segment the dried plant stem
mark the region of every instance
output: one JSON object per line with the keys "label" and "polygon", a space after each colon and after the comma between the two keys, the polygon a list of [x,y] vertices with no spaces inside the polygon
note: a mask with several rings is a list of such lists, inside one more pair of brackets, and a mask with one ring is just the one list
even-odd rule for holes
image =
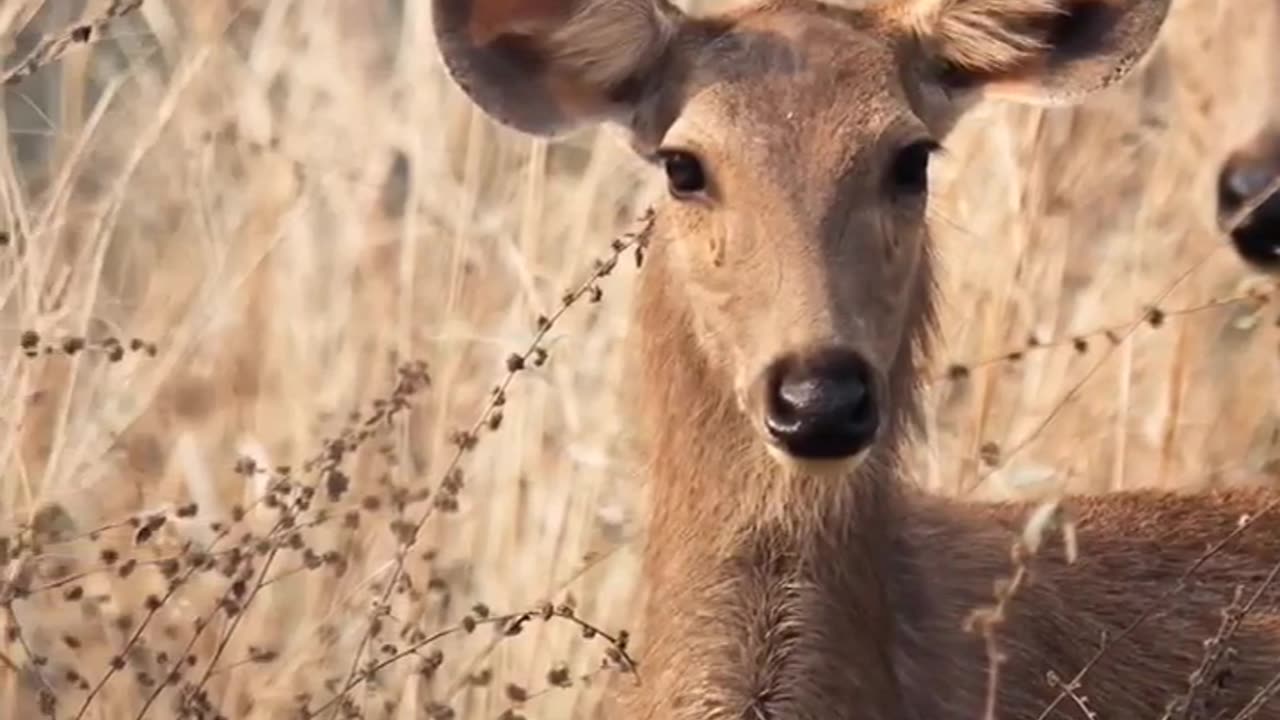
{"label": "dried plant stem", "polygon": [[103,14],[87,22],[69,28],[59,35],[47,37],[23,60],[12,68],[4,71],[0,78],[0,85],[8,86],[15,85],[33,75],[43,67],[58,61],[73,47],[90,44],[102,36],[109,25],[114,21],[139,9],[145,0],[113,0]]}
{"label": "dried plant stem", "polygon": [[1250,701],[1241,711],[1234,716],[1233,720],[1248,720],[1256,715],[1269,701],[1280,693],[1280,673],[1277,673]]}
{"label": "dried plant stem", "polygon": [[206,666],[204,671],[192,690],[190,696],[194,698],[199,696],[230,642],[235,632],[248,612],[254,599],[264,586],[267,577],[271,567],[281,548],[281,541],[272,543],[271,548],[264,560],[253,587],[244,601],[239,611],[234,614]]}
{"label": "dried plant stem", "polygon": [[1187,693],[1170,703],[1160,720],[1170,720],[1176,712],[1180,720],[1191,720],[1193,704],[1196,693],[1211,680],[1228,651],[1228,642],[1234,636],[1245,619],[1280,576],[1280,562],[1277,562],[1246,602],[1241,602],[1242,587],[1238,588],[1232,603],[1225,609],[1219,629],[1205,645],[1205,651],[1201,662],[1189,677]]}
{"label": "dried plant stem", "polygon": [[[1189,579],[1207,562],[1218,554],[1232,541],[1250,528],[1260,519],[1280,507],[1280,498],[1270,502],[1254,514],[1242,522],[1232,531],[1208,549],[1187,568],[1172,587],[1158,597],[1127,626],[1118,633],[1108,638],[1082,667],[1063,687],[1078,687],[1084,678],[1116,643],[1132,634],[1140,625],[1165,606],[1168,601],[1185,590]],[[1046,720],[1062,701],[1067,698],[1068,694],[1064,689],[1037,716],[1036,720]]]}
{"label": "dried plant stem", "polygon": [[945,372],[930,379],[933,383],[944,381],[964,379],[974,370],[1022,360],[1028,354],[1073,346],[1081,354],[1087,350],[1089,341],[1104,337],[1111,346],[1119,345],[1125,338],[1120,334],[1131,332],[1143,324],[1158,326],[1164,319],[1191,316],[1217,309],[1238,305],[1263,302],[1280,289],[1280,285],[1273,281],[1267,283],[1265,290],[1254,290],[1211,300],[1186,307],[1167,309],[1150,307],[1143,312],[1140,318],[1098,327],[1057,340],[1037,341],[976,360],[964,363],[952,363]]}
{"label": "dried plant stem", "polygon": [[307,717],[316,717],[331,709],[339,709],[349,693],[363,684],[378,672],[409,656],[418,654],[423,648],[448,636],[472,632],[477,626],[503,624],[503,636],[518,635],[525,624],[538,617],[548,620],[558,618],[570,621],[606,641],[617,653],[624,666],[634,670],[635,662],[626,649],[624,638],[610,634],[573,614],[562,611],[554,611],[545,606],[540,610],[477,618],[435,632],[416,641],[381,660],[371,664],[360,676],[348,679],[336,694],[308,713]]}
{"label": "dried plant stem", "polygon": [[[531,362],[541,364],[540,358],[545,357],[545,351],[542,346],[545,337],[570,308],[586,296],[598,301],[602,294],[597,283],[615,270],[619,258],[628,251],[635,251],[637,264],[642,263],[644,251],[655,216],[653,209],[649,207],[636,223],[636,228],[615,239],[610,245],[610,253],[605,259],[597,261],[591,274],[575,289],[565,294],[560,305],[550,316],[539,319],[537,330],[524,350],[508,358],[507,373],[491,394],[490,398],[469,429],[456,434],[454,440],[455,449],[442,474],[444,478],[450,477],[459,467],[463,456],[474,447],[483,428],[490,424],[494,415],[505,402],[506,394],[516,375]],[[424,510],[398,547],[389,578],[375,608],[375,612],[385,612],[391,595],[403,574],[408,554],[416,542],[422,528],[431,516],[434,504]],[[372,636],[373,623],[369,623],[359,642],[342,687],[349,688],[353,683],[365,650]],[[340,702],[346,693],[345,688],[333,702],[335,717]]]}
{"label": "dried plant stem", "polygon": [[122,649],[114,658],[107,669],[85,698],[73,720],[81,720],[85,715],[94,701],[112,677],[123,668],[129,653],[140,640],[153,619],[166,604],[196,571],[196,567],[192,566],[185,571],[180,580],[171,581],[167,590],[158,602],[148,606],[147,612]]}
{"label": "dried plant stem", "polygon": [[[44,696],[44,705],[50,699],[56,702],[56,692],[50,681],[45,675],[41,662],[31,646],[13,608],[11,601],[7,601],[3,606],[9,622],[11,635],[17,641],[27,657],[34,675],[42,687],[41,692]],[[50,712],[49,716],[56,717],[56,712]]]}

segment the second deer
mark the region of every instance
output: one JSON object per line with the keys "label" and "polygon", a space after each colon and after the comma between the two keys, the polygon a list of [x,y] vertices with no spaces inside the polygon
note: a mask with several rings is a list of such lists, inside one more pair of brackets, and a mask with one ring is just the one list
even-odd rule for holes
{"label": "second deer", "polygon": [[[434,23],[443,59],[460,87],[493,118],[525,133],[552,136],[597,122],[625,129],[636,151],[666,173],[670,192],[659,204],[634,314],[634,404],[648,470],[651,507],[643,578],[648,595],[640,629],[640,684],[611,717],[704,720],[974,719],[988,713],[988,670],[983,640],[963,627],[968,612],[991,601],[994,582],[1010,573],[1010,539],[1027,507],[969,503],[924,495],[905,482],[904,451],[922,417],[920,382],[934,322],[935,285],[926,214],[930,157],[964,111],[983,97],[1037,104],[1070,104],[1123,78],[1153,44],[1168,10],[1168,0],[900,0],[843,7],[804,0],[758,2],[728,14],[694,17],[661,0],[434,0]],[[1167,703],[1184,692],[1237,587],[1265,589],[1233,637],[1229,674],[1207,678],[1204,717],[1232,717],[1280,671],[1280,586],[1263,584],[1280,559],[1280,494],[1258,490],[1189,495],[1144,491],[1074,499],[1081,559],[1071,565],[1052,552],[1034,560],[1031,580],[1011,602],[997,640],[1005,661],[992,699],[995,717],[1080,718],[1084,703],[1106,718],[1157,718]],[[1266,513],[1204,564],[1170,604],[1121,638],[1121,633],[1205,551],[1253,513]],[[1106,634],[1111,644],[1069,694],[1045,681],[1050,671],[1065,682],[1090,662]],[[1275,702],[1251,717],[1280,718]]]}

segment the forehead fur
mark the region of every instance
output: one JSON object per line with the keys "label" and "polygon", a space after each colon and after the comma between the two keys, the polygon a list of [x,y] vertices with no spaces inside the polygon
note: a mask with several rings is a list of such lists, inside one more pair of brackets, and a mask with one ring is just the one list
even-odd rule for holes
{"label": "forehead fur", "polygon": [[695,64],[732,78],[744,78],[757,73],[775,74],[819,70],[825,61],[888,49],[890,42],[883,30],[877,32],[876,15],[865,12],[818,2],[792,0],[753,5],[735,12],[694,21],[690,29],[699,36]]}
{"label": "forehead fur", "polygon": [[696,20],[686,27],[663,77],[661,88],[637,114],[632,128],[651,149],[678,117],[694,107],[704,110],[714,108],[718,125],[750,130],[752,126],[767,127],[775,133],[792,125],[818,126],[820,118],[838,115],[842,124],[861,116],[865,124],[891,120],[903,108],[897,46],[873,13],[815,2],[793,0],[753,6],[729,14]]}

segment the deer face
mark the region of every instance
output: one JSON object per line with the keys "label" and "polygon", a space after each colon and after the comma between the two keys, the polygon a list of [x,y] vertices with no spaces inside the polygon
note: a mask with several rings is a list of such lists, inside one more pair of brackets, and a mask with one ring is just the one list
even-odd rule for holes
{"label": "deer face", "polygon": [[435,0],[436,29],[446,63],[461,87],[495,119],[525,132],[550,135],[590,122],[612,122],[628,131],[635,150],[665,173],[669,190],[657,209],[672,292],[683,294],[705,362],[716,369],[769,452],[782,463],[811,470],[846,470],[873,446],[893,405],[886,376],[904,352],[908,311],[925,291],[916,275],[927,241],[928,160],[965,107],[985,95],[1041,104],[1070,103],[1122,76],[1154,41],[1169,0],[902,0],[854,10],[806,0],[760,3],[730,15],[693,19],[661,0]]}

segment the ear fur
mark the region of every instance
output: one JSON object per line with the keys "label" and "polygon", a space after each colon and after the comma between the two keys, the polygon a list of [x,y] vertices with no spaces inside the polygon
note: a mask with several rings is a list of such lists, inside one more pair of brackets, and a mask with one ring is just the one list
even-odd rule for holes
{"label": "ear fur", "polygon": [[916,39],[937,71],[937,79],[950,90],[977,90],[984,96],[1047,106],[1071,104],[1126,77],[1154,45],[1168,13],[1171,0],[907,0],[891,9],[892,16]]}
{"label": "ear fur", "polygon": [[433,17],[438,45],[451,76],[479,107],[501,123],[528,133],[547,136],[561,134],[585,124],[619,118],[629,111],[660,74],[666,52],[684,16],[666,0],[433,0]]}

